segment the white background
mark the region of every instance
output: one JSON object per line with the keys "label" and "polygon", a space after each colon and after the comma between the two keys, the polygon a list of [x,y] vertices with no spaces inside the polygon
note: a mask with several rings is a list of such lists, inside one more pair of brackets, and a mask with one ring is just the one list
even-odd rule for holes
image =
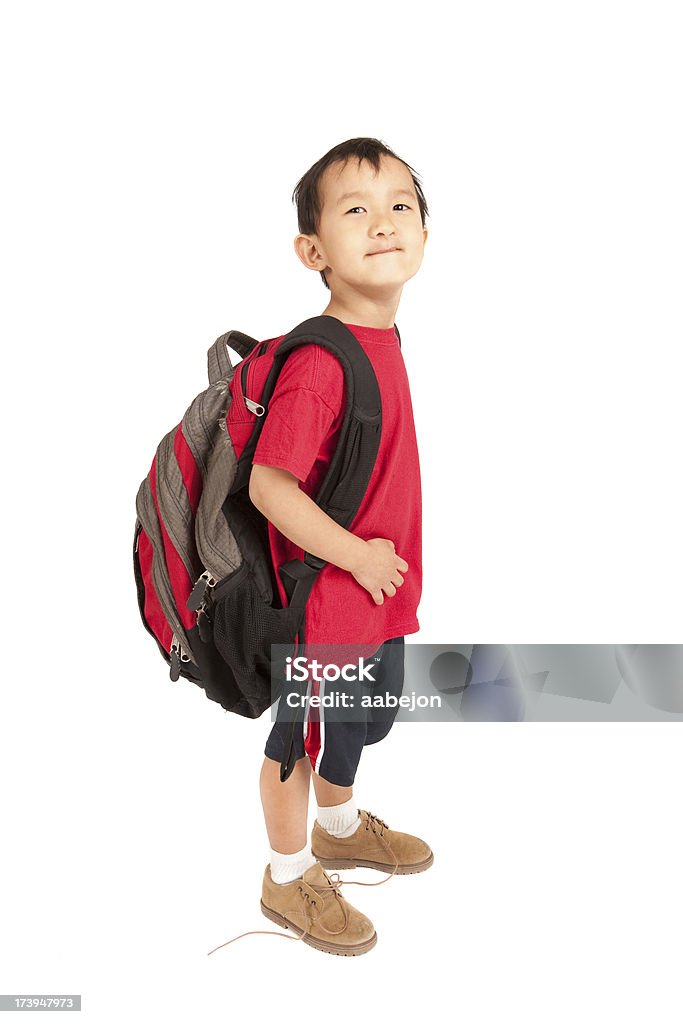
{"label": "white background", "polygon": [[1,9],[4,498],[1,754],[0,993],[82,993],[84,1021],[221,1021],[241,1012],[256,1020],[451,1019],[466,1021],[680,1021],[680,732],[672,725],[405,726],[365,753],[355,787],[359,805],[432,843],[436,861],[430,872],[345,892],[375,922],[380,942],[368,956],[345,960],[270,936],[249,936],[207,958],[207,951],[241,931],[269,927],[258,908],[268,848],[257,787],[268,722],[228,716],[189,683],[171,684],[157,650],[140,623],[132,574],[133,500],[159,441],[205,384],[205,349],[228,328],[273,338],[323,310],[330,294],[293,254],[295,181],[328,149],[351,136],[378,136],[419,172],[430,209],[424,266],[406,286],[397,316],[413,396],[424,491],[424,590],[415,640],[438,643],[681,643],[681,114],[680,9],[674,3],[532,3],[157,4],[24,2]]}

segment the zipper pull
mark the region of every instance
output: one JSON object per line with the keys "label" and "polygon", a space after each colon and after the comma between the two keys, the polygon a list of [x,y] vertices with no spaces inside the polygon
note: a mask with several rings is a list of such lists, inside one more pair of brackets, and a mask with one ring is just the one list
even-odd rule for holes
{"label": "zipper pull", "polygon": [[213,638],[212,624],[210,619],[205,610],[205,606],[203,604],[199,609],[197,622],[200,639],[205,643],[209,643]]}
{"label": "zipper pull", "polygon": [[176,634],[173,635],[170,652],[170,677],[173,682],[177,681],[180,677],[180,669],[181,663],[186,664],[190,662],[190,657],[183,648]]}
{"label": "zipper pull", "polygon": [[249,398],[245,394],[244,400],[247,407],[251,412],[258,416],[264,415],[265,411],[265,407]]}
{"label": "zipper pull", "polygon": [[180,658],[179,660],[180,645],[176,634],[173,635],[170,652],[170,677],[173,682],[177,681],[180,676]]}
{"label": "zipper pull", "polygon": [[207,589],[215,587],[217,581],[213,576],[209,570],[205,570],[201,575],[195,584],[186,605],[189,610],[194,611],[198,611],[205,602]]}

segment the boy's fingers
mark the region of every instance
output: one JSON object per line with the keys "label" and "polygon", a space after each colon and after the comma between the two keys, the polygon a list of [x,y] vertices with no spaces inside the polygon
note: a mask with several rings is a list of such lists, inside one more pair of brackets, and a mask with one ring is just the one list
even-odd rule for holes
{"label": "boy's fingers", "polygon": [[377,605],[382,605],[384,601],[384,597],[381,591],[373,592],[372,595],[374,600]]}

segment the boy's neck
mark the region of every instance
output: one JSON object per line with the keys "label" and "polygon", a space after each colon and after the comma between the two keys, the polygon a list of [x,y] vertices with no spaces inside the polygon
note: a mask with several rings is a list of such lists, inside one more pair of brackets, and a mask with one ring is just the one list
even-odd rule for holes
{"label": "boy's neck", "polygon": [[343,323],[350,323],[355,325],[378,329],[390,329],[394,327],[394,320],[397,307],[397,302],[385,307],[374,304],[364,307],[357,307],[353,309],[331,300],[327,307],[323,311],[322,315],[327,315],[335,317]]}

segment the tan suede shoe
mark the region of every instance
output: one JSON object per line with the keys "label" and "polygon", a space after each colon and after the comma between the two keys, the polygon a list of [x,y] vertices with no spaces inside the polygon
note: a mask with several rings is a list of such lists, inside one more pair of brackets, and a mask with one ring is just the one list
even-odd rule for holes
{"label": "tan suede shoe", "polygon": [[337,869],[366,867],[398,874],[420,873],[432,865],[434,858],[430,847],[422,840],[412,835],[392,830],[378,817],[364,810],[359,810],[361,823],[352,835],[342,838],[332,836],[315,821],[311,837],[312,853],[325,868]]}
{"label": "tan suede shoe", "polygon": [[339,886],[344,883],[337,877],[333,880],[317,862],[306,870],[302,878],[286,884],[277,884],[272,881],[269,864],[265,868],[261,906],[262,912],[270,920],[300,936],[304,942],[319,950],[339,955],[352,956],[366,953],[376,945],[377,937],[373,923],[345,899],[339,891]]}

